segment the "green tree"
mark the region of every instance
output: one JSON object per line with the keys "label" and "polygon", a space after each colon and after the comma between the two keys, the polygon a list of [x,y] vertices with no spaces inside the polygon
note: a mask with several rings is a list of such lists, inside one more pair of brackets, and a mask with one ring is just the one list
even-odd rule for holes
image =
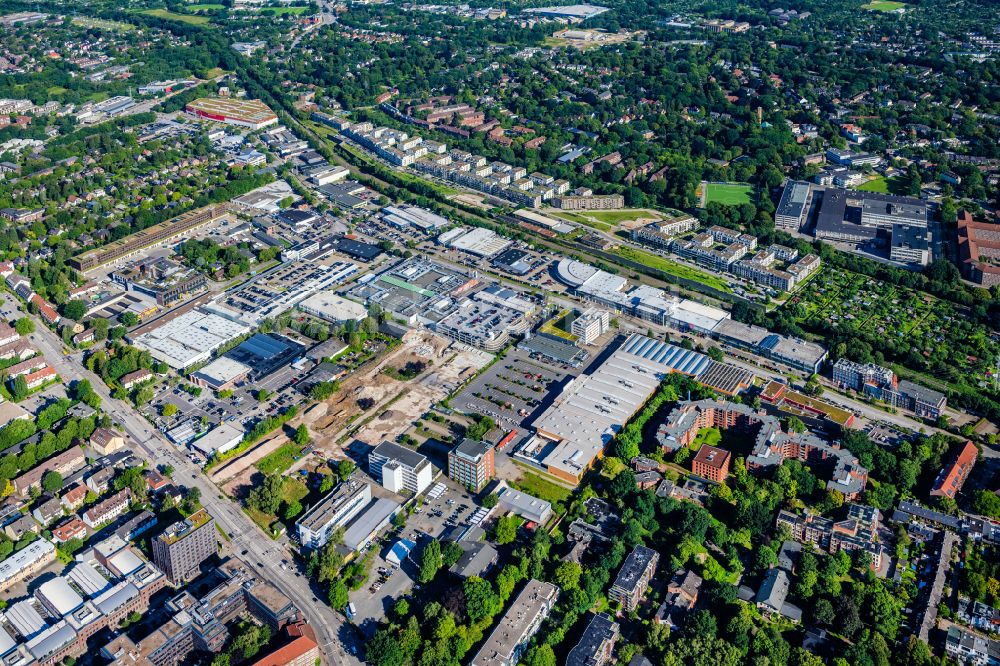
{"label": "green tree", "polygon": [[139,317],[134,313],[130,311],[125,311],[120,315],[119,320],[124,327],[130,328],[137,325],[139,322]]}
{"label": "green tree", "polygon": [[476,576],[467,579],[463,584],[463,589],[466,605],[466,613],[472,622],[476,622],[487,617],[491,617],[496,614],[499,604],[499,599],[488,582]]}
{"label": "green tree", "polygon": [[26,379],[24,375],[19,375],[12,381],[11,392],[14,401],[19,401],[27,397],[30,391],[27,385]]}
{"label": "green tree", "polygon": [[807,429],[803,421],[794,415],[787,418],[786,425],[787,430],[792,433],[804,433]]}
{"label": "green tree", "polygon": [[28,317],[22,317],[16,321],[14,326],[16,331],[20,336],[25,337],[29,335],[35,331],[35,325],[32,319]]}
{"label": "green tree", "polygon": [[307,426],[304,424],[299,425],[295,432],[294,439],[295,443],[301,446],[304,446],[308,444],[310,440],[310,434]]}
{"label": "green tree", "polygon": [[995,519],[1000,519],[1000,497],[996,493],[984,489],[980,489],[975,492],[972,503],[972,507],[975,512]]}
{"label": "green tree", "polygon": [[425,584],[433,580],[443,563],[440,542],[436,540],[431,540],[425,547],[422,554],[420,567],[418,574],[418,582]]}
{"label": "green tree", "polygon": [[495,532],[495,540],[497,544],[504,545],[512,542],[516,539],[518,526],[520,521],[516,516],[503,516],[498,519]]}
{"label": "green tree", "polygon": [[161,411],[162,416],[166,417],[170,417],[175,415],[178,410],[177,406],[173,403],[168,403],[163,404]]}
{"label": "green tree", "polygon": [[55,493],[62,489],[63,485],[63,476],[57,471],[53,470],[45,473],[42,479],[42,486],[44,490],[50,493]]}
{"label": "green tree", "polygon": [[405,659],[405,655],[398,640],[390,629],[380,629],[366,645],[366,662],[383,666],[403,666]]}
{"label": "green tree", "polygon": [[75,299],[64,303],[62,315],[74,321],[81,321],[86,314],[87,305],[83,300]]}
{"label": "green tree", "polygon": [[349,602],[348,589],[342,579],[338,578],[332,582],[329,590],[328,599],[331,607],[337,610],[342,610],[346,608]]}
{"label": "green tree", "polygon": [[482,502],[482,506],[486,508],[490,509],[494,507],[498,504],[498,496],[494,493],[492,493],[483,498]]}
{"label": "green tree", "polygon": [[552,647],[546,644],[532,646],[526,653],[521,663],[525,666],[557,666],[556,657]]}
{"label": "green tree", "polygon": [[554,581],[560,588],[564,592],[574,589],[578,586],[583,571],[581,566],[575,562],[567,561],[562,563],[555,569],[554,576]]}
{"label": "green tree", "polygon": [[356,464],[351,459],[346,459],[339,462],[337,466],[337,473],[342,481],[346,481],[356,469]]}

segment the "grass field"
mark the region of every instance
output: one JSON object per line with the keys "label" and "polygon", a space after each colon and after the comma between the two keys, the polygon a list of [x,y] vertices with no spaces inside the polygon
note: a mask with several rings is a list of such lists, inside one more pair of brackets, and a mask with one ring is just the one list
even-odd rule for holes
{"label": "grass field", "polygon": [[726,293],[732,293],[727,282],[704,271],[685,265],[646,251],[629,247],[620,247],[613,252],[624,258],[641,264],[675,277],[692,280]]}
{"label": "grass field", "polygon": [[752,203],[752,186],[747,184],[733,183],[705,183],[703,186],[705,190],[704,200],[706,205],[713,202],[725,205],[740,205],[746,203]]}
{"label": "grass field", "polygon": [[136,30],[136,26],[128,23],[94,18],[90,17],[74,17],[71,22],[76,25],[123,32],[128,32]]}
{"label": "grass field", "polygon": [[514,484],[520,490],[536,497],[550,502],[554,504],[558,503],[560,504],[570,497],[572,491],[556,483],[547,480],[539,475],[528,472],[525,472],[519,481]]}
{"label": "grass field", "polygon": [[172,20],[190,24],[201,26],[208,24],[210,20],[206,17],[176,13],[160,8],[156,9],[145,10],[141,12],[142,14],[168,20]]}
{"label": "grass field", "polygon": [[297,457],[301,455],[303,447],[293,443],[289,443],[280,447],[260,460],[255,465],[256,468],[266,475],[284,471],[290,467]]}
{"label": "grass field", "polygon": [[60,86],[54,85],[47,88],[47,93],[50,97],[54,97],[59,96],[66,92],[67,92],[67,88]]}
{"label": "grass field", "polygon": [[612,225],[596,221],[585,215],[573,212],[553,212],[552,216],[599,230],[605,232],[609,232],[613,229]]}
{"label": "grass field", "polygon": [[858,190],[863,191],[886,194],[889,192],[888,182],[883,176],[877,176],[877,177],[864,183],[857,188]]}
{"label": "grass field", "polygon": [[220,4],[210,4],[198,4],[188,5],[184,8],[190,11],[206,11],[221,10],[225,9],[225,6]]}
{"label": "grass field", "polygon": [[222,75],[227,71],[220,67],[215,67],[205,72],[205,77],[208,79],[212,79]]}
{"label": "grass field", "polygon": [[630,209],[632,210],[608,211],[589,211],[585,214],[599,221],[611,224],[616,224],[641,218],[648,218],[659,219],[661,216],[654,211],[643,209]]}
{"label": "grass field", "polygon": [[871,11],[886,12],[890,12],[907,7],[906,3],[890,0],[873,0],[869,4],[862,6],[862,9],[866,9]]}
{"label": "grass field", "polygon": [[306,7],[264,7],[260,9],[260,13],[267,13],[277,15],[299,15],[305,13],[310,8]]}

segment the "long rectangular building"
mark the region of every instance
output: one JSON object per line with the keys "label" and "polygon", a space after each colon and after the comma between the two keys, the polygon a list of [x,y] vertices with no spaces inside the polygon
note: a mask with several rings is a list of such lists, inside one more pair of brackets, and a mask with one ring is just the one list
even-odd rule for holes
{"label": "long rectangular building", "polygon": [[295,525],[301,546],[312,548],[318,548],[326,544],[332,532],[338,527],[345,525],[362,511],[368,505],[372,498],[371,486],[365,483],[349,480],[340,485],[307,512]]}
{"label": "long rectangular building", "polygon": [[227,212],[224,205],[215,205],[189,211],[171,219],[137,232],[119,240],[99,248],[85,252],[69,260],[70,265],[77,270],[85,272],[105,264],[125,258],[142,250],[219,219]]}
{"label": "long rectangular building", "polygon": [[559,588],[553,584],[532,579],[529,581],[499,622],[478,652],[469,663],[469,666],[516,666],[530,639],[551,611],[559,595]]}

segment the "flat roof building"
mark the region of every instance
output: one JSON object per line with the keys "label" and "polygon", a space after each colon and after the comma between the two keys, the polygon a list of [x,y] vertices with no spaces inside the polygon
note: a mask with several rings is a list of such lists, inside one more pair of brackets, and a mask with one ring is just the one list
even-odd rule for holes
{"label": "flat roof building", "polygon": [[200,564],[217,552],[218,544],[214,519],[202,508],[184,520],[173,524],[153,541],[152,546],[154,563],[164,572],[172,584],[179,585],[195,577],[199,572]]}
{"label": "flat roof building", "polygon": [[397,493],[407,490],[417,495],[424,491],[430,484],[432,479],[432,468],[426,457],[409,448],[388,441],[384,441],[369,453],[369,471],[373,478],[378,479],[384,487],[392,492]]}
{"label": "flat roof building", "polygon": [[199,117],[248,128],[255,130],[277,124],[279,118],[267,105],[258,100],[252,100],[229,98],[199,98],[187,104],[185,110],[189,113]]}
{"label": "flat roof building", "polygon": [[608,615],[604,613],[598,613],[593,615],[580,640],[568,654],[565,666],[603,666],[611,662],[614,646],[619,636],[619,625]]}
{"label": "flat roof building", "polygon": [[480,492],[495,474],[494,459],[494,445],[489,442],[465,438],[449,453],[448,462],[448,477],[473,492]]}
{"label": "flat roof building", "polygon": [[786,183],[782,195],[775,213],[775,227],[797,231],[802,227],[808,213],[811,188],[808,182],[791,180]]}
{"label": "flat roof building", "polygon": [[500,620],[477,654],[469,661],[469,666],[516,666],[529,641],[550,613],[559,595],[559,588],[553,584],[531,579],[526,585]]}
{"label": "flat roof building", "polygon": [[346,524],[365,509],[372,500],[372,492],[369,484],[350,479],[341,483],[318,503],[306,512],[295,524],[300,544],[307,548],[319,548],[326,544],[333,531]]}
{"label": "flat roof building", "polygon": [[624,612],[628,613],[634,611],[645,592],[654,573],[659,560],[659,553],[649,548],[641,545],[635,547],[626,559],[608,593],[609,600],[620,603]]}
{"label": "flat roof building", "polygon": [[331,291],[325,291],[313,295],[300,303],[298,307],[304,312],[341,326],[348,321],[360,322],[368,316],[368,310],[364,305],[344,298]]}

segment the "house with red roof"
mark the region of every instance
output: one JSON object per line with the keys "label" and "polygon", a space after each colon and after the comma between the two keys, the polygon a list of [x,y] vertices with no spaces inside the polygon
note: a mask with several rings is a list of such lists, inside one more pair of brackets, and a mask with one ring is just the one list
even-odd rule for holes
{"label": "house with red roof", "polygon": [[931,496],[943,496],[954,499],[968,478],[976,462],[979,453],[978,448],[970,441],[966,441],[955,460],[939,474],[930,493]]}

